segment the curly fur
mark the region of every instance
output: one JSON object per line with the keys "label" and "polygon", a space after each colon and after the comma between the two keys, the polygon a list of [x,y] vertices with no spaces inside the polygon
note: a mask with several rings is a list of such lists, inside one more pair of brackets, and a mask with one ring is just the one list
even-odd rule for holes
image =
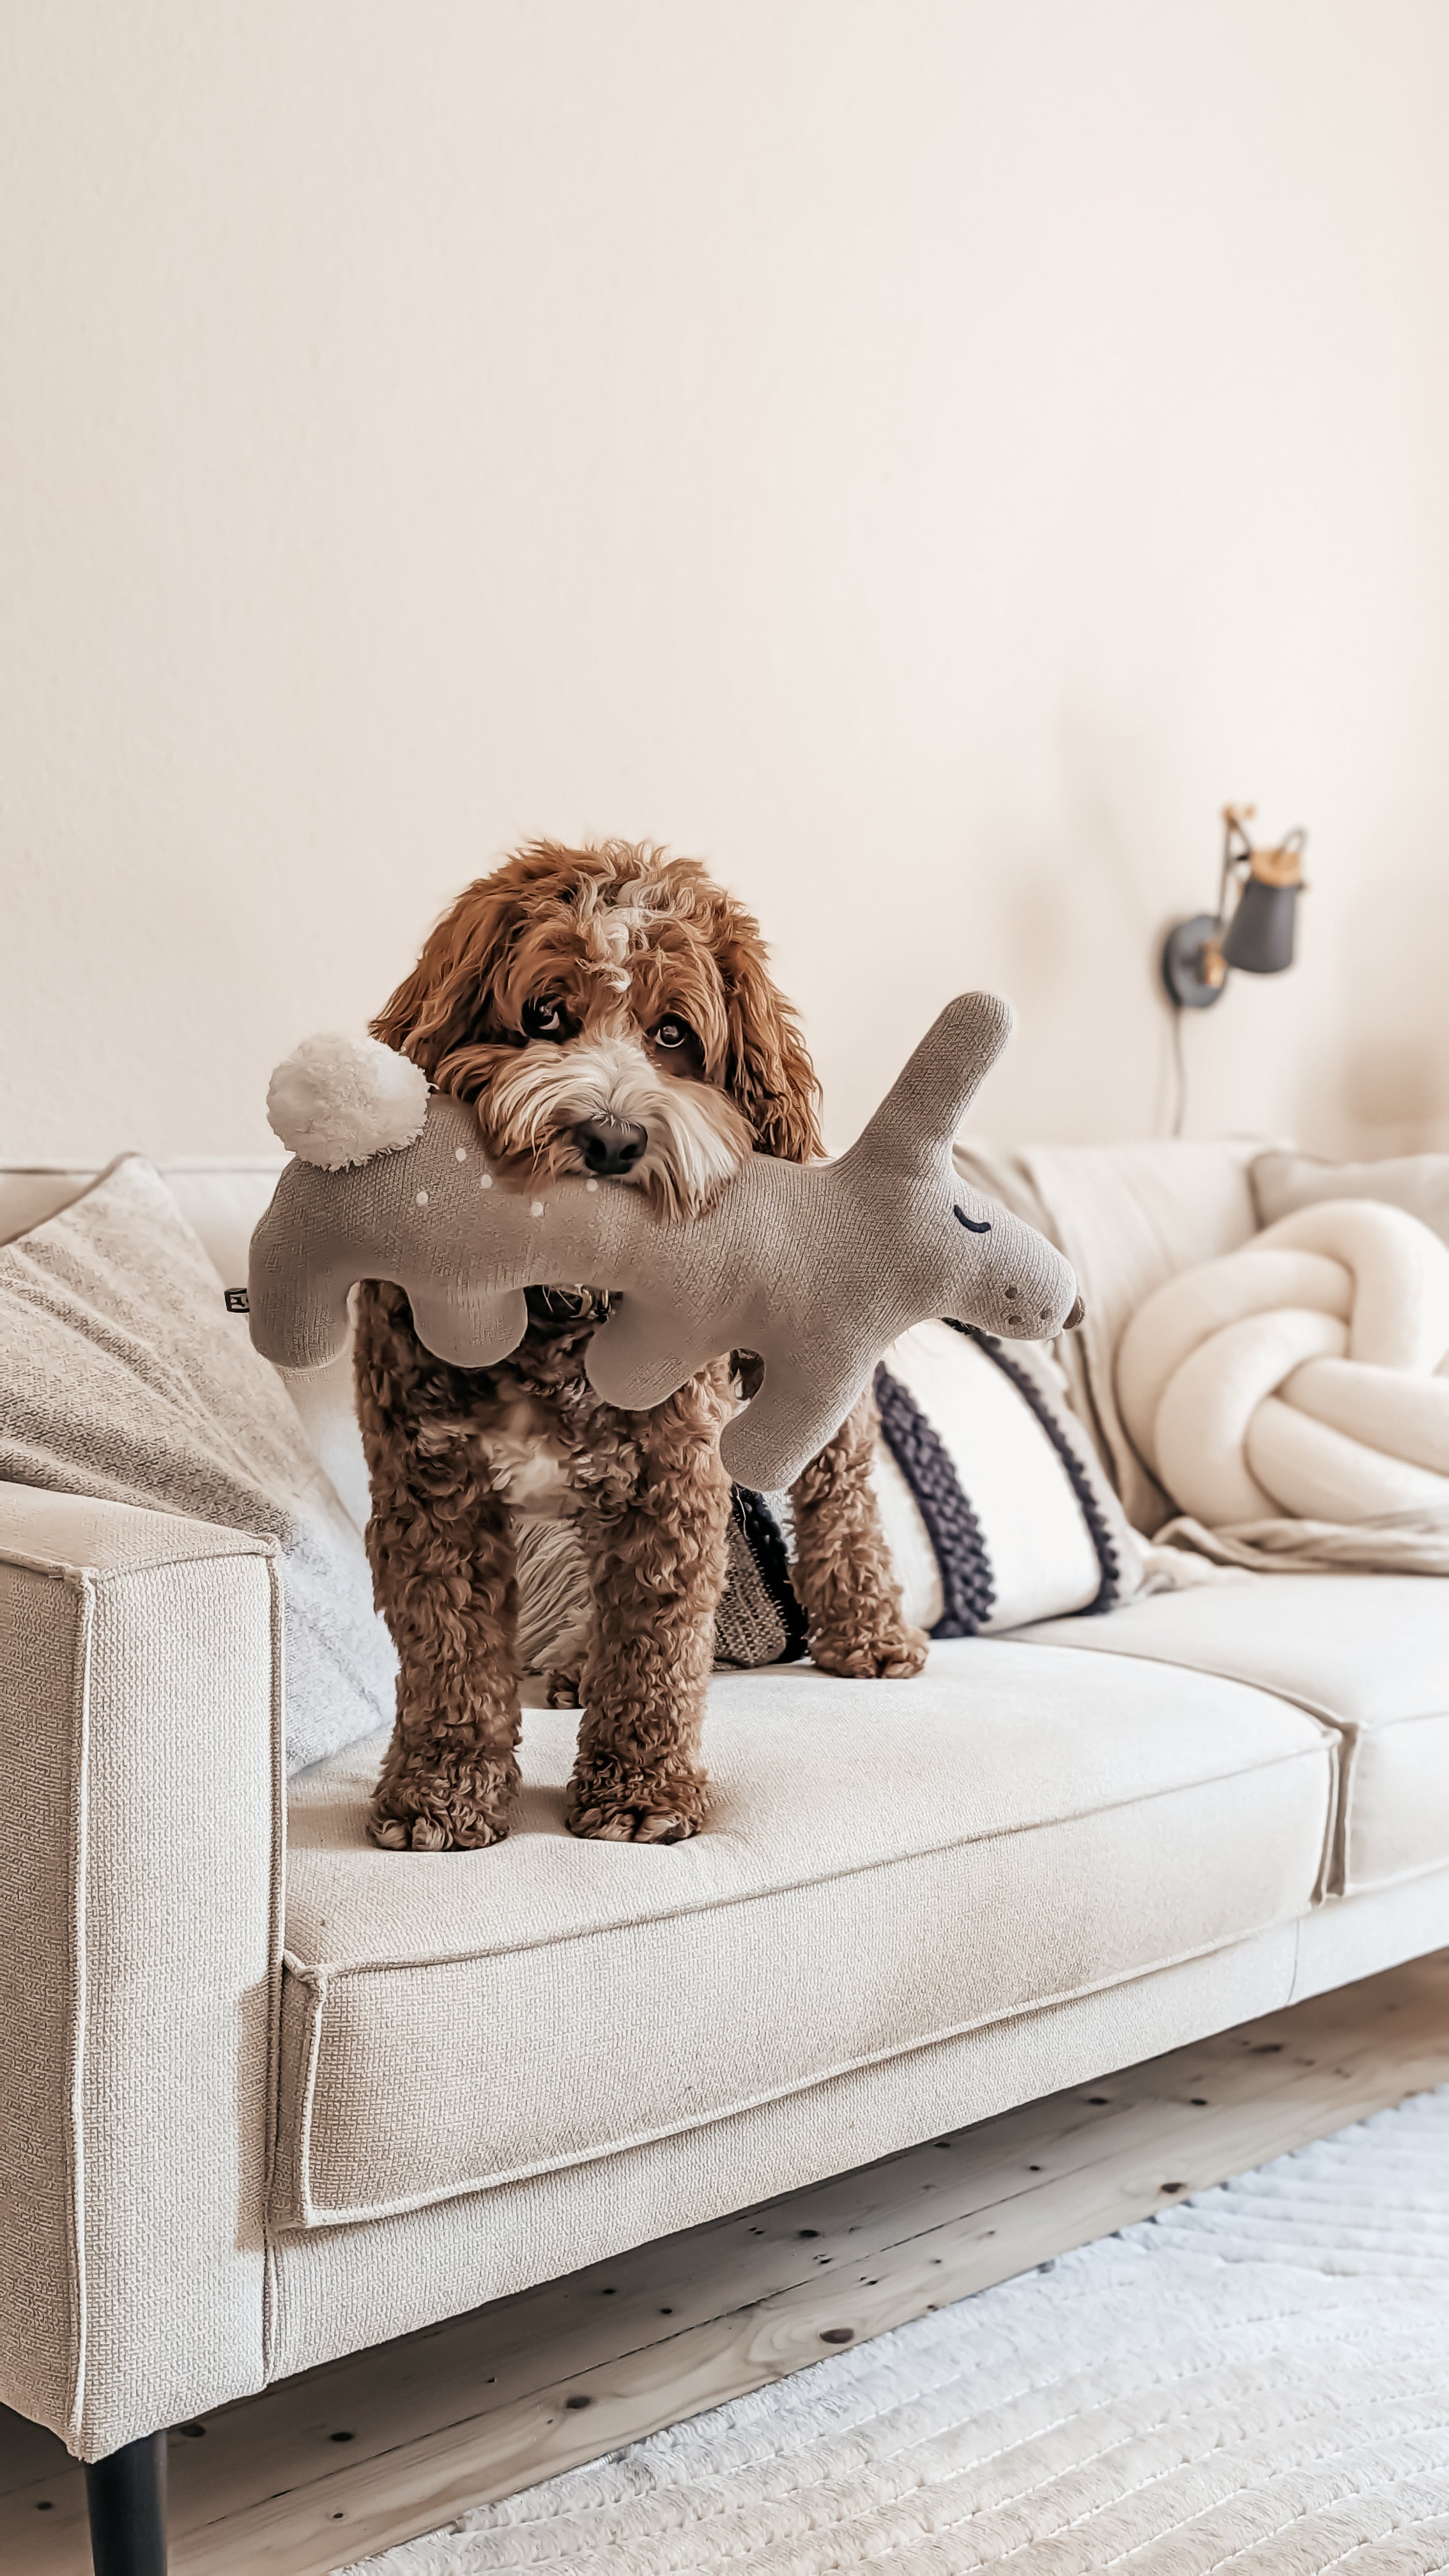
{"label": "curly fur", "polygon": [[[519,1719],[512,1506],[577,1511],[591,1573],[595,1620],[581,1671],[551,1676],[551,1698],[584,1708],[566,1818],[573,1832],[607,1840],[676,1841],[697,1832],[707,1805],[701,1737],[731,1499],[717,1438],[737,1399],[729,1366],[718,1362],[650,1412],[616,1412],[588,1387],[582,1355],[607,1302],[589,1288],[531,1293],[529,1334],[507,1361],[488,1371],[456,1371],[422,1348],[402,1291],[375,1281],[360,1289],[354,1366],[374,1503],[368,1538],[377,1598],[399,1648],[398,1721],[370,1812],[372,1838],[390,1848],[480,1847],[507,1832]],[[578,1130],[590,1119],[626,1121],[645,1138],[628,1180],[669,1210],[697,1210],[755,1148],[798,1162],[820,1153],[816,1080],[793,1013],[772,982],[757,923],[695,863],[622,842],[575,850],[536,842],[466,890],[430,936],[418,964],[371,1026],[444,1090],[471,1101],[505,1180],[585,1169]],[[874,1409],[867,1399],[795,1488],[796,1574],[816,1662],[839,1674],[906,1674],[921,1668],[926,1640],[904,1621],[869,1483]]]}

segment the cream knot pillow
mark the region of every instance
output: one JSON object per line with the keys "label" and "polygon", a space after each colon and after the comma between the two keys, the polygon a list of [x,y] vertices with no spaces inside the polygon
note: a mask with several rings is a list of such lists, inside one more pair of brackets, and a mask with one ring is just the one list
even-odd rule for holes
{"label": "cream knot pillow", "polygon": [[1388,1204],[1342,1199],[1313,1205],[1277,1222],[1242,1249],[1184,1271],[1158,1289],[1131,1318],[1115,1363],[1119,1405],[1136,1447],[1180,1509],[1212,1528],[1280,1516],[1353,1524],[1391,1512],[1449,1510],[1449,1249],[1419,1220]]}

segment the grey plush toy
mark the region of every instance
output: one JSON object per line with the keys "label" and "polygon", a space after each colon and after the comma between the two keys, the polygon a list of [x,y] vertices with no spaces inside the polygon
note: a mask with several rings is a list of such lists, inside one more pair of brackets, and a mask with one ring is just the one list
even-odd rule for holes
{"label": "grey plush toy", "polygon": [[[360,1278],[385,1278],[406,1291],[419,1337],[441,1359],[463,1367],[493,1365],[519,1344],[527,1326],[525,1287],[586,1283],[612,1291],[618,1301],[588,1347],[587,1376],[604,1400],[627,1411],[656,1405],[719,1353],[753,1351],[765,1362],[762,1389],[722,1434],[721,1457],[736,1480],[763,1490],[787,1487],[838,1428],[895,1337],[926,1317],[950,1317],[1007,1336],[1044,1340],[1081,1318],[1068,1263],[1039,1233],[962,1185],[950,1151],[962,1114],[1012,1029],[1007,1004],[976,993],[949,1003],[852,1149],[834,1162],[800,1166],[757,1154],[701,1216],[663,1219],[628,1184],[566,1179],[525,1196],[493,1184],[474,1107],[427,1091],[421,1075],[383,1047],[375,1086],[366,1051],[339,1040],[312,1040],[274,1076],[269,1105],[282,1140],[320,1157],[290,1163],[251,1242],[251,1337],[266,1358],[294,1369],[324,1365],[344,1346],[349,1288]],[[370,1086],[381,1104],[369,1124]]]}

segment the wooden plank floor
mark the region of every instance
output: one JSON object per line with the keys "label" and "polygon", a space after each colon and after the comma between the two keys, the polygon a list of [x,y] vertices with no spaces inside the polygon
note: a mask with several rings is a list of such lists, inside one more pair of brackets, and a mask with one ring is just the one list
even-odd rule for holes
{"label": "wooden plank floor", "polygon": [[[173,2564],[177,2576],[316,2576],[444,2523],[467,2506],[497,2498],[1037,2264],[1449,2077],[1449,1952],[1435,1955],[803,2191],[664,2241],[283,2384],[171,2437]],[[80,2576],[88,2570],[81,2477],[56,2441],[0,2409],[0,2567],[13,2576]]]}

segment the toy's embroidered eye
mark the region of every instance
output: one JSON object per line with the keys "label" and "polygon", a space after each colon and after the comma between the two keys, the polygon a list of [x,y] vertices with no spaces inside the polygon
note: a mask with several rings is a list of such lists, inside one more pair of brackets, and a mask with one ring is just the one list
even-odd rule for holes
{"label": "toy's embroidered eye", "polygon": [[657,1025],[653,1033],[654,1042],[662,1049],[672,1051],[687,1047],[695,1035],[689,1024],[677,1015],[671,1014],[662,1019]]}
{"label": "toy's embroidered eye", "polygon": [[559,1004],[550,996],[545,995],[530,1000],[525,1004],[521,1015],[523,1031],[527,1038],[560,1041],[569,1034],[566,1015]]}
{"label": "toy's embroidered eye", "polygon": [[976,1221],[969,1218],[958,1206],[953,1211],[958,1222],[967,1230],[975,1234],[986,1234],[992,1230],[990,1221]]}

